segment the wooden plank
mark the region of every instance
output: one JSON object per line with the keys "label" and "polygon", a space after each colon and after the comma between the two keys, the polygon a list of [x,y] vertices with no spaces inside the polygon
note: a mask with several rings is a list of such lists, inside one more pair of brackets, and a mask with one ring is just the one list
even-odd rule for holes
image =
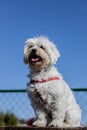
{"label": "wooden plank", "polygon": [[68,128],[54,128],[50,127],[52,128],[44,127],[38,127],[40,128],[36,127],[28,127],[24,126],[20,127],[9,127],[5,126],[7,127],[0,127],[0,130],[87,130],[87,127],[82,127],[70,128],[72,127]]}

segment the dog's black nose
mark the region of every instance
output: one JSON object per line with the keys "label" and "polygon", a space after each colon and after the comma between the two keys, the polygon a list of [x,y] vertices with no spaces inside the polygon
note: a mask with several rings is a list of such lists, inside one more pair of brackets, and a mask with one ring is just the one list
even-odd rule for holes
{"label": "dog's black nose", "polygon": [[36,53],[37,49],[33,49],[32,52],[34,55]]}

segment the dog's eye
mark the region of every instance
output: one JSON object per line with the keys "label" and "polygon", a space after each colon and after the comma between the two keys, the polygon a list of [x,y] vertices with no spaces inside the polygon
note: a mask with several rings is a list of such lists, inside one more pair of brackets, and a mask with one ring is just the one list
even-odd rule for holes
{"label": "dog's eye", "polygon": [[41,49],[45,49],[46,48],[41,45],[40,47]]}
{"label": "dog's eye", "polygon": [[28,47],[31,48],[34,46],[32,45],[30,46]]}

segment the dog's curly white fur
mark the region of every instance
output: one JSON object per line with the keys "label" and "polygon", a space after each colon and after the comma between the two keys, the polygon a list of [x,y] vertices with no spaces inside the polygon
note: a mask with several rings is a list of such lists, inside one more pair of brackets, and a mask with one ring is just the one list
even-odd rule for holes
{"label": "dog's curly white fur", "polygon": [[[57,127],[75,127],[80,126],[81,116],[81,111],[79,105],[77,104],[72,92],[69,87],[68,85],[63,79],[61,75],[57,70],[54,65],[59,57],[60,57],[60,53],[59,52],[56,48],[52,41],[50,41],[47,37],[41,36],[39,37],[31,38],[26,41],[26,44],[24,50],[24,62],[29,65],[30,69],[30,75],[29,73],[30,83],[27,84],[27,92],[31,101],[31,103],[35,111],[36,116],[36,120],[33,123],[34,126],[47,126],[52,127],[50,126]],[[58,77],[56,80],[55,77]]]}

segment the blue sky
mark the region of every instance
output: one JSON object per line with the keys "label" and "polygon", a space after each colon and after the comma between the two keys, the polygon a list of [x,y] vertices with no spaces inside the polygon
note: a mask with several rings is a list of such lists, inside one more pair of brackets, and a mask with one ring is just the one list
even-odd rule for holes
{"label": "blue sky", "polygon": [[25,89],[26,87],[26,82],[28,82],[28,80],[26,76],[27,75],[29,70],[28,70],[27,66],[23,63],[23,51],[26,39],[37,35],[47,35],[56,45],[59,50],[60,50],[61,56],[57,64],[57,67],[62,74],[64,78],[72,88],[78,87],[87,87],[87,1],[85,0],[0,0],[0,89]]}

